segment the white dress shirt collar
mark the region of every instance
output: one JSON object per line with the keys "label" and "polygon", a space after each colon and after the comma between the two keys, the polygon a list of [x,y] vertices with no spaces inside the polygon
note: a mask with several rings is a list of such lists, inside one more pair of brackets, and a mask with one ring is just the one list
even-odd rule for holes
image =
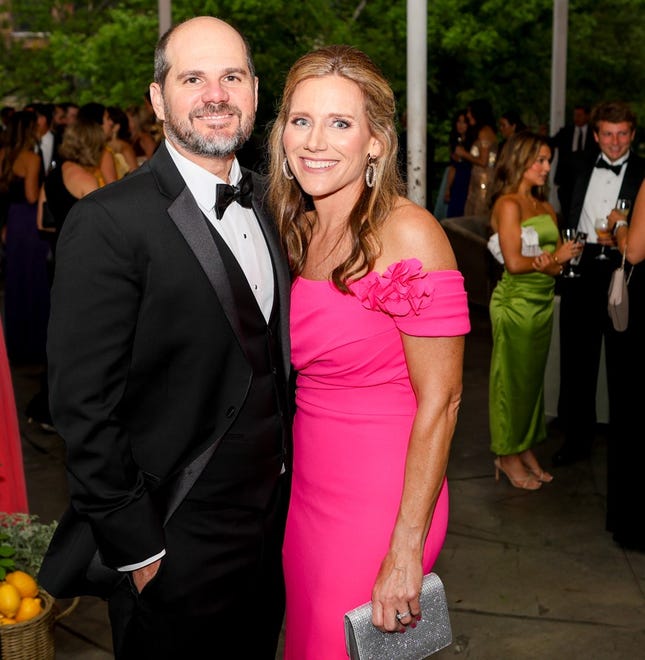
{"label": "white dress shirt collar", "polygon": [[[178,152],[170,142],[166,139],[165,144],[173,161],[201,209],[209,216],[214,207],[216,196],[216,183],[226,183],[225,181],[189,159]],[[238,161],[234,158],[229,175],[229,182],[233,185],[237,184],[241,177],[241,170]]]}
{"label": "white dress shirt collar", "polygon": [[627,161],[629,157],[631,152],[629,151],[620,158],[612,162],[602,151],[599,158],[614,166],[617,165],[621,165]]}

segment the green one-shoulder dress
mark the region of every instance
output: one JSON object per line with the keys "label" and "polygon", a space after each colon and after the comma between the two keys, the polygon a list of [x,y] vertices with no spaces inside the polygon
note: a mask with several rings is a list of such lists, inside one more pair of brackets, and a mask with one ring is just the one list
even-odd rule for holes
{"label": "green one-shoulder dress", "polygon": [[[541,272],[511,274],[505,270],[491,296],[490,310],[493,338],[489,387],[489,421],[491,440],[490,449],[497,455],[509,455],[524,451],[547,438],[544,408],[544,376],[552,332],[554,293],[554,278]],[[542,251],[554,252],[558,238],[558,230],[549,214],[541,214],[522,222],[522,227],[533,227],[538,234]]]}

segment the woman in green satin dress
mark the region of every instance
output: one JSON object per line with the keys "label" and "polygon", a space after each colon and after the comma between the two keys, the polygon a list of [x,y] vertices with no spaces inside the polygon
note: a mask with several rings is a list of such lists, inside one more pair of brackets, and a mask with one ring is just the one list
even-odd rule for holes
{"label": "woman in green satin dress", "polygon": [[555,210],[545,199],[544,188],[550,169],[551,150],[546,137],[528,132],[523,132],[510,137],[496,167],[493,189],[492,228],[497,233],[504,264],[504,272],[491,297],[490,309],[493,337],[489,390],[489,409],[491,449],[495,456],[496,479],[503,472],[515,487],[534,491],[553,478],[541,468],[531,448],[546,439],[546,423],[544,411],[544,375],[550,342],[552,325],[555,277],[562,273],[563,265],[580,252],[580,246],[571,241],[564,243],[560,241]]}

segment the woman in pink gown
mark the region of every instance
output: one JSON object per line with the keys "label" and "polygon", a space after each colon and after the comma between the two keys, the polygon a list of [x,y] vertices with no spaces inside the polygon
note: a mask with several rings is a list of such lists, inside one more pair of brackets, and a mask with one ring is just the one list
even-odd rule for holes
{"label": "woman in pink gown", "polygon": [[12,382],[5,345],[2,326],[0,323],[0,512],[13,513],[19,512],[28,513],[27,497],[22,455],[21,442]]}
{"label": "woman in pink gown", "polygon": [[450,246],[438,222],[424,209],[403,198],[396,168],[395,100],[388,84],[366,54],[348,46],[332,46],[307,54],[295,63],[287,78],[281,108],[271,133],[270,201],[294,269],[291,310],[292,363],[297,371],[292,490],[283,555],[287,594],[285,658],[295,660],[331,660],[346,658],[343,613],[372,599],[374,626],[394,634],[414,625],[421,614],[418,597],[423,575],[429,572],[444,542],[448,517],[448,496],[445,472],[461,394],[463,336],[469,329],[466,295]]}

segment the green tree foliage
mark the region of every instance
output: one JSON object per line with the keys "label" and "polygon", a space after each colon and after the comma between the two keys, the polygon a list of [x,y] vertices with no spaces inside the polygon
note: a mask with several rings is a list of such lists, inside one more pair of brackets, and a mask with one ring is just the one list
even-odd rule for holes
{"label": "green tree foliage", "polygon": [[[141,102],[152,75],[152,57],[158,34],[158,0],[52,0],[0,0],[0,13],[10,11],[21,30],[47,34],[40,47],[30,48],[31,39],[0,40],[0,97],[14,102],[72,100],[82,103],[92,100],[124,106]],[[439,158],[446,158],[445,145],[452,113],[473,98],[484,97],[491,101],[497,115],[515,107],[532,128],[549,122],[553,0],[523,0],[514,4],[504,0],[428,0],[428,127],[437,140]],[[173,23],[200,14],[216,15],[234,24],[249,38],[261,84],[257,128],[262,133],[273,117],[286,72],[293,61],[307,50],[329,43],[350,43],[366,51],[377,62],[390,81],[403,111],[406,101],[406,2],[402,0],[308,0],[304,3],[282,0],[172,0]],[[570,0],[567,75],[567,120],[574,103],[619,98],[630,102],[645,123],[645,0]]]}

